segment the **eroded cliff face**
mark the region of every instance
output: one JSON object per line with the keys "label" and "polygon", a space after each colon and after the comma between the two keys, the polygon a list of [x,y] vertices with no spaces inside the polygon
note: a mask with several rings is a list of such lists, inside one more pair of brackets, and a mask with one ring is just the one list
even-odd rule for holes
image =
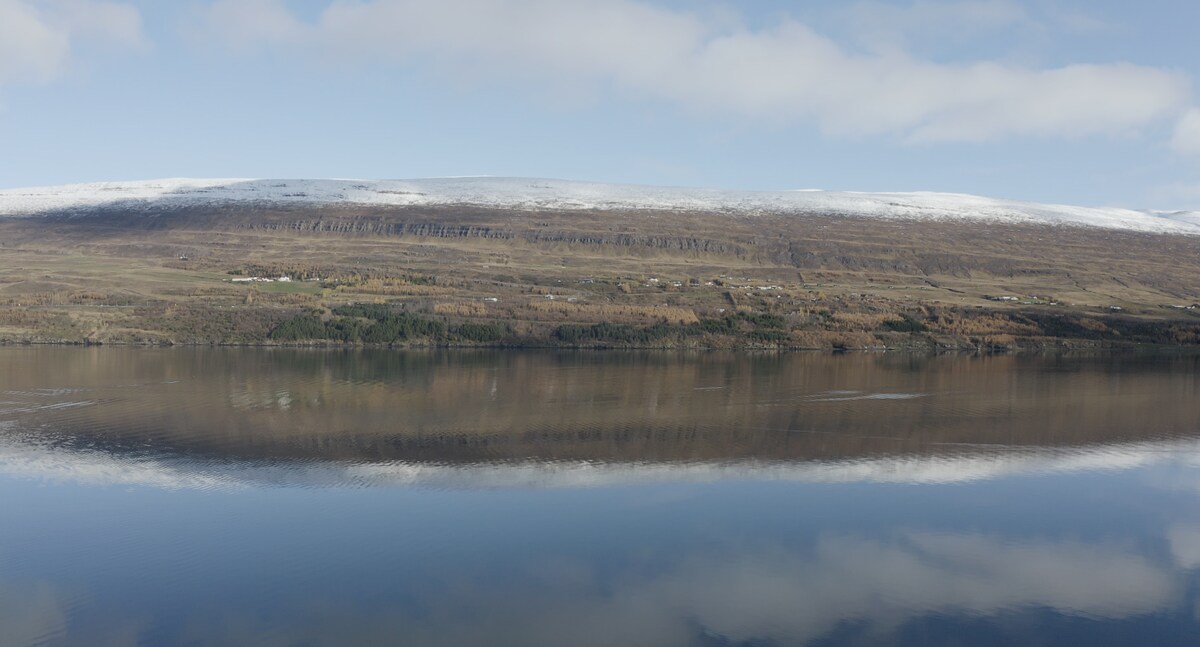
{"label": "eroded cliff face", "polygon": [[98,243],[123,238],[145,242],[177,242],[191,235],[244,233],[288,237],[376,238],[379,243],[472,243],[480,248],[533,247],[602,257],[621,254],[707,260],[717,263],[732,259],[760,266],[928,277],[968,278],[980,273],[991,276],[1070,283],[1092,274],[1108,274],[1111,280],[1163,291],[1164,295],[1184,297],[1197,292],[1195,276],[1200,275],[1200,237],[1153,234],[1065,226],[1004,224],[978,221],[912,221],[838,217],[809,213],[758,216],[650,211],[527,211],[457,207],[386,208],[365,206],[249,209],[232,205],[226,208],[184,208],[159,212],[130,212],[112,209],[3,222],[7,239],[29,243],[61,236],[69,241]]}

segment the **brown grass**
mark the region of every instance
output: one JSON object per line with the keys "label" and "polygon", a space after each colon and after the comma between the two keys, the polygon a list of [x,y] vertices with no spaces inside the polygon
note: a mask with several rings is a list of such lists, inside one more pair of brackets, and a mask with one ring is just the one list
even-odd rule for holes
{"label": "brown grass", "polygon": [[[252,309],[312,307],[381,300],[446,317],[511,318],[514,328],[538,333],[563,322],[689,323],[738,311],[784,315],[798,344],[872,346],[875,333],[901,313],[930,312],[927,324],[935,335],[1005,341],[1038,335],[1038,327],[1009,314],[1031,306],[987,301],[983,295],[1051,296],[1061,311],[1080,315],[1084,326],[1101,326],[1110,306],[1120,306],[1126,315],[1160,321],[1196,317],[1168,306],[1200,302],[1200,237],[1158,236],[1100,230],[1011,225],[859,220],[817,215],[745,218],[703,213],[614,213],[526,212],[461,208],[388,209],[347,207],[312,213],[301,210],[179,210],[156,219],[152,228],[141,215],[107,211],[87,218],[0,220],[0,306],[69,307],[73,317],[120,319],[110,306],[176,303],[201,310],[244,305],[246,289],[228,284],[229,272],[311,273],[345,282],[327,291],[308,284],[258,289]],[[670,289],[645,284],[652,275],[664,281],[697,279],[702,285]],[[154,331],[150,321],[125,321],[98,328]],[[529,299],[537,291],[561,296],[557,300]],[[31,335],[43,327],[33,319],[22,324]],[[784,290],[757,292],[760,285],[780,285]],[[499,304],[483,307],[482,297],[498,297]],[[1177,338],[1192,339],[1191,329],[1183,326]],[[582,277],[595,277],[596,284],[580,284]]]}

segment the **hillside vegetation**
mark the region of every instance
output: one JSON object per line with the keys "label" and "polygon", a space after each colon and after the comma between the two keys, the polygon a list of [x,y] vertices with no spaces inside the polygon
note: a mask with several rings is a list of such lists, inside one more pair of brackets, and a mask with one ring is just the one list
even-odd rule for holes
{"label": "hillside vegetation", "polygon": [[946,221],[884,220],[822,215],[763,215],[641,210],[531,210],[442,206],[282,206],[211,205],[154,211],[102,208],[45,217],[0,219],[0,338],[8,342],[443,345],[631,347],[875,348],[1005,348],[1143,343],[1195,345],[1200,337],[1200,237],[1050,225]]}

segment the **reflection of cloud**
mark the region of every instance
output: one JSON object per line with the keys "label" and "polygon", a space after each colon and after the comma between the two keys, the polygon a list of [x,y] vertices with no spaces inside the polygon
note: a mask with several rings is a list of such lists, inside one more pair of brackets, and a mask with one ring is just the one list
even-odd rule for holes
{"label": "reflection of cloud", "polygon": [[0,580],[0,641],[9,645],[29,645],[56,644],[66,635],[67,615],[60,596],[47,584],[33,584],[26,587],[18,587]]}
{"label": "reflection of cloud", "polygon": [[1200,524],[1182,524],[1174,526],[1168,530],[1167,537],[1171,552],[1178,566],[1185,569],[1193,569],[1200,568]]}
{"label": "reflection of cloud", "polygon": [[[1153,612],[1170,603],[1180,591],[1166,570],[1152,565],[1143,556],[1124,553],[1110,547],[1071,542],[1058,544],[1002,543],[976,536],[948,535],[915,535],[911,541],[926,557],[947,565],[948,571],[968,574],[955,579],[954,595],[939,601],[949,608],[959,607],[973,612],[992,613],[1018,606],[1044,606],[1066,613],[1106,618],[1121,618]],[[940,604],[936,595],[923,602],[929,606]]]}
{"label": "reflection of cloud", "polygon": [[1144,558],[1105,547],[1074,543],[1010,545],[985,537],[965,535],[917,535],[895,544],[850,538],[830,538],[819,542],[812,555],[765,554],[731,559],[702,559],[660,579],[642,583],[642,589],[630,594],[646,603],[668,599],[712,632],[736,641],[766,638],[796,643],[814,639],[846,621],[877,623],[932,614],[990,614],[1030,607],[1045,607],[1066,614],[1115,619],[1153,612],[1178,601],[1181,588],[1169,572],[1150,563]]}
{"label": "reflection of cloud", "polygon": [[[114,607],[107,607],[102,611],[89,614],[88,618],[82,619],[75,613],[80,606],[81,596],[72,595],[51,582],[29,582],[0,578],[0,645],[24,646],[83,645],[90,647],[124,647],[146,643],[143,633],[148,625],[145,609],[132,609],[126,612]],[[87,600],[90,604],[104,598],[103,594]]]}
{"label": "reflection of cloud", "polygon": [[[828,537],[802,552],[774,549],[733,554],[714,553],[681,558],[667,568],[611,573],[591,565],[552,560],[526,568],[526,578],[493,583],[468,574],[452,586],[430,582],[423,590],[420,610],[381,609],[376,616],[310,601],[303,604],[310,624],[287,628],[310,643],[360,642],[401,637],[405,644],[454,644],[689,645],[719,639],[734,644],[753,641],[801,644],[850,626],[876,637],[911,621],[929,615],[994,615],[1036,608],[1095,619],[1117,620],[1158,612],[1182,603],[1182,584],[1168,569],[1114,547],[1073,542],[1013,544],[978,535],[911,534],[889,542],[853,537]],[[240,616],[215,625],[238,630],[213,642],[255,643],[268,635],[285,644],[289,638]]]}
{"label": "reflection of cloud", "polygon": [[317,487],[363,487],[416,486],[446,488],[526,488],[593,487],[656,482],[703,482],[743,479],[827,483],[857,483],[949,484],[1018,476],[1097,471],[1116,471],[1155,467],[1165,473],[1178,467],[1190,475],[1200,462],[1200,441],[1172,441],[1118,444],[1068,448],[1040,448],[952,446],[948,455],[906,455],[832,461],[758,461],[601,463],[588,461],[544,461],[449,464],[418,462],[275,461],[187,455],[119,454],[87,449],[46,446],[34,438],[13,434],[0,436],[0,473],[41,479],[99,484],[143,485],[173,489],[211,489],[263,485]]}

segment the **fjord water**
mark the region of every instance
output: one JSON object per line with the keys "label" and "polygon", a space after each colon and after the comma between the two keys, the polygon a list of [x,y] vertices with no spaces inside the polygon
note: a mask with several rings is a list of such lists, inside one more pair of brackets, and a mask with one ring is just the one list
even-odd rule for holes
{"label": "fjord water", "polygon": [[8,347],[0,356],[0,645],[346,645],[818,645],[1195,644],[1200,632],[1200,357],[1181,355],[996,356],[342,351]]}

